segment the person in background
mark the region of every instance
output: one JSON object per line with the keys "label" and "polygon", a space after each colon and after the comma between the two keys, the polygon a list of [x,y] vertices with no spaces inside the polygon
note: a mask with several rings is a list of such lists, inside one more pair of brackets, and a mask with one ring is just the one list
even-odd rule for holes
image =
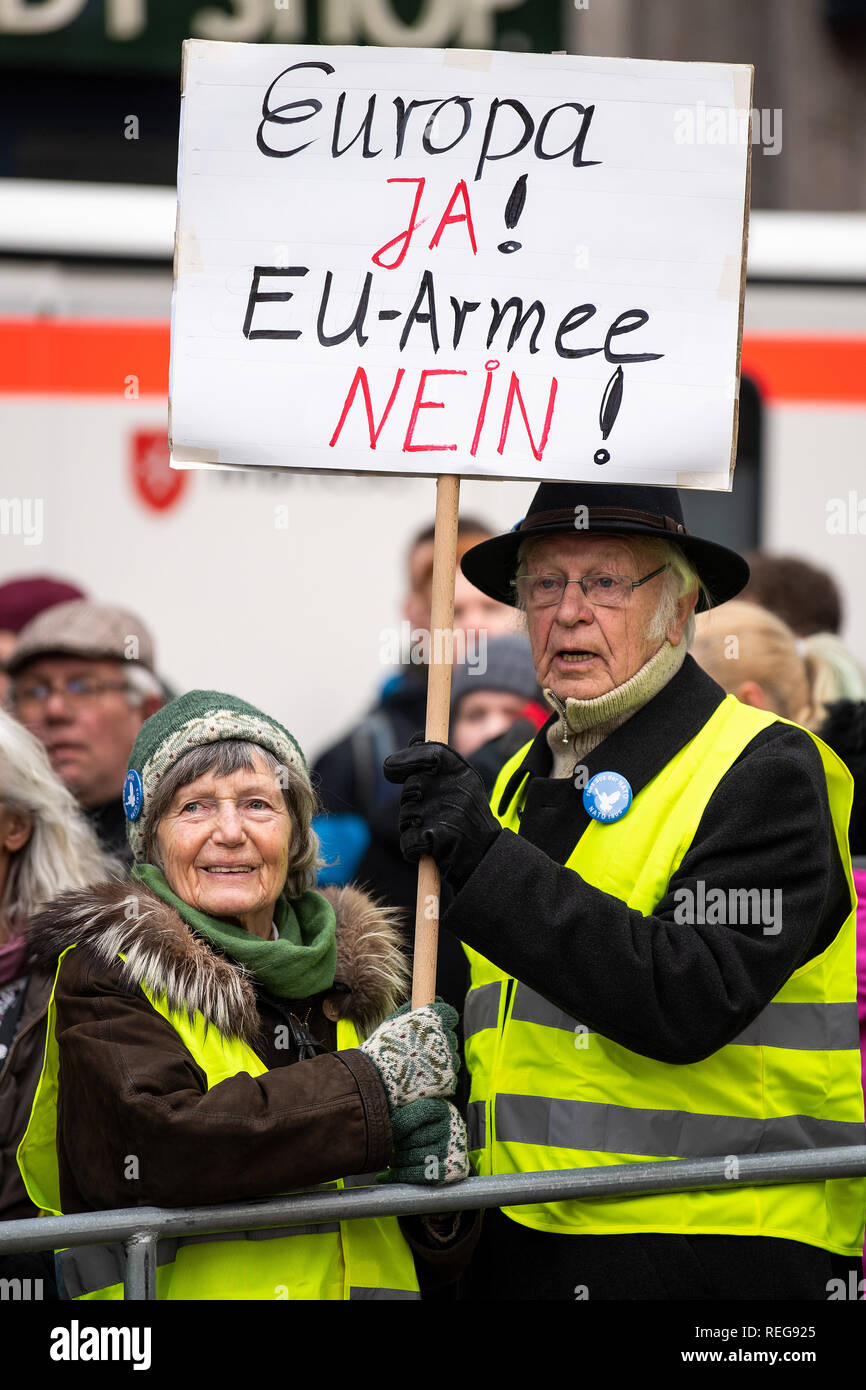
{"label": "person in background", "polygon": [[488,644],[484,666],[464,663],[455,668],[452,676],[449,744],[476,768],[490,790],[503,762],[536,733],[549,716],[549,711],[541,702],[529,644],[523,635],[494,637]]}
{"label": "person in background", "polygon": [[783,620],[797,636],[805,637],[818,632],[839,633],[842,623],[842,600],[837,584],[829,573],[796,556],[780,556],[755,551],[745,555],[750,569],[750,578],[740,598],[770,610]]}
{"label": "person in background", "polygon": [[5,704],[8,695],[9,684],[5,669],[6,663],[14,650],[20,632],[34,617],[55,604],[85,597],[83,591],[72,584],[45,576],[34,575],[12,580],[0,585],[0,704]]}
{"label": "person in background", "polygon": [[[487,645],[485,662],[476,666],[465,662],[455,668],[452,675],[449,743],[481,776],[489,792],[503,763],[535,734],[548,718],[549,710],[538,702],[539,691],[530,648],[525,635],[494,637]],[[461,1014],[469,982],[467,960],[461,944],[448,933],[440,932],[438,938],[436,989],[443,999]],[[441,910],[445,910],[451,897],[447,884],[441,884]]]}
{"label": "person in background", "polygon": [[815,706],[810,676],[802,645],[788,625],[772,612],[754,602],[736,599],[696,617],[693,657],[722,688],[745,704],[772,711],[805,727],[814,729],[822,720],[823,712]]}
{"label": "person in background", "polygon": [[121,798],[128,755],[140,726],[163,702],[161,685],[154,673],[153,639],[141,619],[126,610],[88,600],[77,600],[59,604],[38,616],[23,629],[6,669],[11,677],[10,707],[15,715],[46,747],[54,771],[80,804],[107,852],[128,859],[124,816]]}
{"label": "person in background", "polygon": [[772,711],[820,735],[829,707],[840,699],[860,701],[866,696],[866,684],[861,670],[841,640],[833,633],[817,633],[800,639],[778,615],[755,603],[737,599],[697,616],[693,655],[699,663],[724,689],[746,704]]}
{"label": "person in background", "polygon": [[[16,1150],[27,1125],[42,1065],[51,975],[33,970],[27,960],[28,945],[27,924],[38,908],[64,891],[86,888],[106,878],[112,867],[71,794],[53,772],[42,744],[5,711],[0,709],[0,1221],[34,1217],[39,1214],[27,1194],[16,1163]],[[50,1297],[54,1287],[54,1253],[0,1257],[0,1277],[42,1277],[44,1297]]]}
{"label": "person in background", "polygon": [[693,656],[722,687],[744,703],[775,712],[816,733],[845,762],[854,779],[853,807],[848,829],[854,881],[858,897],[857,924],[858,1006],[863,1087],[866,1093],[866,701],[862,673],[836,634],[819,633],[800,640],[778,617],[755,604],[735,600],[697,617]]}
{"label": "person in background", "polygon": [[866,674],[850,650],[838,635],[828,632],[817,632],[799,640],[804,658],[812,670],[812,681],[813,695],[817,705],[826,707],[841,700],[861,701],[866,698]]}
{"label": "person in background", "polygon": [[[382,775],[382,763],[389,754],[405,744],[426,723],[427,667],[424,660],[406,660],[386,682],[376,705],[348,734],[318,756],[312,772],[324,813],[314,822],[326,864],[319,881],[338,885],[355,878],[386,903],[414,912],[417,876],[399,854],[398,810],[399,796]],[[487,638],[513,629],[513,619],[507,608],[479,592],[458,570],[455,586],[454,631],[465,634],[466,652],[480,656]],[[401,614],[411,633],[417,634],[415,651],[423,653],[422,633],[429,643],[432,604],[433,528],[428,526],[413,539],[407,557],[407,590]],[[492,534],[487,526],[473,517],[463,517],[458,523],[458,558],[473,545]]]}

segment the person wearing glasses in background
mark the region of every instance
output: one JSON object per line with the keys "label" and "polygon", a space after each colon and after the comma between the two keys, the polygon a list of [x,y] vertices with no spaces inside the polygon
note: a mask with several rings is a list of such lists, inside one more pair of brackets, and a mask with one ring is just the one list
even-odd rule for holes
{"label": "person wearing glasses in background", "polygon": [[6,672],[6,662],[15,649],[20,632],[39,614],[56,604],[86,597],[84,591],[71,583],[48,576],[36,574],[10,579],[0,585],[0,704],[6,705],[8,699],[9,681]]}
{"label": "person wearing glasses in background", "polygon": [[847,835],[852,779],[841,761],[815,736],[775,714],[745,705],[723,691],[687,653],[695,612],[732,598],[748,579],[748,564],[732,550],[686,533],[678,492],[654,487],[543,483],[520,525],[467,551],[462,571],[479,589],[524,611],[538,681],[553,712],[535,738],[504,763],[489,802],[479,777],[452,748],[422,741],[386,759],[385,775],[402,785],[401,849],[408,860],[431,853],[453,895],[441,922],[465,944],[472,973],[465,1014],[471,1156],[480,1174],[507,1174],[718,1157],[720,1186],[689,1191],[554,1201],[489,1210],[463,1292],[466,1299],[824,1299],[857,1268],[863,1238],[864,1180],[858,1177],[749,1187],[738,1156],[862,1144],[866,1135],[858,1055],[853,893]]}
{"label": "person wearing glasses in background", "polygon": [[142,723],[163,705],[163,689],[154,672],[153,639],[140,619],[126,610],[84,599],[57,604],[33,619],[22,631],[5,668],[11,680],[9,709],[45,746],[53,769],[81,806],[106,851],[129,860],[122,796],[129,752]]}

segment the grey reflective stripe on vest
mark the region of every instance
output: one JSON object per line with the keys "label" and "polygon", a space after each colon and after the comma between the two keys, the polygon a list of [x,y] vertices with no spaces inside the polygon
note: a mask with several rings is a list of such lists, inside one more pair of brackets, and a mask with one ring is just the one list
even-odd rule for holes
{"label": "grey reflective stripe on vest", "polygon": [[486,1107],[484,1101],[475,1101],[469,1103],[466,1109],[466,1119],[468,1146],[470,1150],[483,1149],[486,1141]]}
{"label": "grey reflective stripe on vest", "polygon": [[378,1173],[370,1173],[359,1175],[352,1175],[344,1178],[343,1183],[345,1188],[363,1187],[373,1187],[377,1186],[377,1181]]}
{"label": "grey reflective stripe on vest", "polygon": [[815,1051],[852,1050],[859,1048],[859,1021],[856,1003],[813,1003],[777,1003],[768,1005],[753,1022],[732,1040],[733,1045],[759,1045]]}
{"label": "grey reflective stripe on vest", "polygon": [[[377,1186],[378,1172],[347,1176],[342,1180],[344,1188],[356,1187]],[[309,1188],[297,1189],[298,1193],[317,1192],[327,1190],[339,1191],[339,1184],[336,1180],[327,1183],[319,1184]]]}
{"label": "grey reflective stripe on vest", "polygon": [[518,982],[515,993],[512,1009],[512,1020],[532,1023],[573,1032],[582,1025],[573,1017],[563,1011],[528,987]]}
{"label": "grey reflective stripe on vest", "polygon": [[[69,1298],[73,1299],[123,1282],[125,1268],[124,1247],[119,1243],[102,1246],[82,1246],[57,1252],[56,1258],[60,1275]],[[157,1265],[167,1262],[162,1255],[161,1245],[157,1246]]]}
{"label": "grey reflective stripe on vest", "polygon": [[[856,1050],[859,1046],[859,1023],[856,1003],[796,1003],[780,1002],[769,1004],[752,1023],[732,1040],[732,1045],[759,1045],[806,1051]],[[584,1027],[578,1021],[523,984],[517,983],[511,1019],[573,1032]]]}
{"label": "grey reflective stripe on vest", "polygon": [[726,1154],[766,1153],[801,1148],[859,1145],[866,1141],[863,1122],[828,1121],[800,1115],[757,1118],[632,1108],[608,1104],[499,1093],[495,1103],[496,1141],[653,1157],[710,1157]]}
{"label": "grey reflective stripe on vest", "polygon": [[484,1029],[497,1026],[500,1000],[501,982],[494,982],[471,990],[467,996],[464,1008],[464,1037],[468,1037]]}
{"label": "grey reflective stripe on vest", "polygon": [[379,1288],[351,1287],[350,1292],[350,1300],[417,1300],[421,1298],[420,1292],[406,1290]]}

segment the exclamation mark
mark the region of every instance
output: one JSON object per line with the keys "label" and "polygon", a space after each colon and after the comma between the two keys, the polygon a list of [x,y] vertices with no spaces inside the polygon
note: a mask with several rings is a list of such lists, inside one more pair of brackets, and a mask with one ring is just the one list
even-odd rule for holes
{"label": "exclamation mark", "polygon": [[[618,415],[622,400],[624,374],[621,366],[619,366],[607,384],[601,402],[599,417],[599,423],[603,440],[608,438]],[[610,455],[607,449],[598,449],[594,455],[594,462],[598,465],[603,465],[610,461]]]}
{"label": "exclamation mark", "polygon": [[[523,174],[517,180],[512,190],[506,205],[504,217],[506,227],[510,230],[514,229],[524,209],[526,194],[527,174]],[[513,240],[508,240],[499,244],[498,250],[506,255],[521,249],[521,243]]]}

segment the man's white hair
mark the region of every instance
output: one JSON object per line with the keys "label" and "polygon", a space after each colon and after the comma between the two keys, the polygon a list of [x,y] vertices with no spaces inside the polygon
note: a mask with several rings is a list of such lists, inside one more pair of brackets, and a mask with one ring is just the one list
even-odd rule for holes
{"label": "man's white hair", "polygon": [[127,680],[127,701],[133,707],[139,707],[147,698],[152,697],[164,698],[162,687],[157,677],[145,667],[137,663],[118,662],[118,669]]}
{"label": "man's white hair", "polygon": [[[678,545],[659,538],[639,536],[616,535],[611,538],[637,548],[639,544],[641,554],[646,555],[651,570],[667,563],[668,569],[662,577],[658,604],[648,624],[646,635],[651,640],[663,642],[667,630],[676,617],[678,604],[681,598],[703,591],[698,573]],[[527,572],[526,563],[528,550],[534,543],[547,538],[543,536],[526,537],[518,549],[516,578]],[[687,620],[684,635],[687,650],[693,644],[695,630],[694,611]],[[710,596],[703,590],[706,602],[710,603]],[[523,604],[518,600],[518,607],[523,609]],[[603,534],[582,532],[577,534]]]}
{"label": "man's white hair", "polygon": [[[657,607],[648,625],[647,638],[663,641],[668,628],[676,619],[679,600],[696,594],[700,598],[702,588],[698,574],[679,546],[665,540],[645,538],[647,546],[655,553],[658,565],[665,563],[669,566],[662,578],[662,590]],[[684,631],[684,638],[687,651],[692,645],[695,633],[694,609],[688,617]]]}

